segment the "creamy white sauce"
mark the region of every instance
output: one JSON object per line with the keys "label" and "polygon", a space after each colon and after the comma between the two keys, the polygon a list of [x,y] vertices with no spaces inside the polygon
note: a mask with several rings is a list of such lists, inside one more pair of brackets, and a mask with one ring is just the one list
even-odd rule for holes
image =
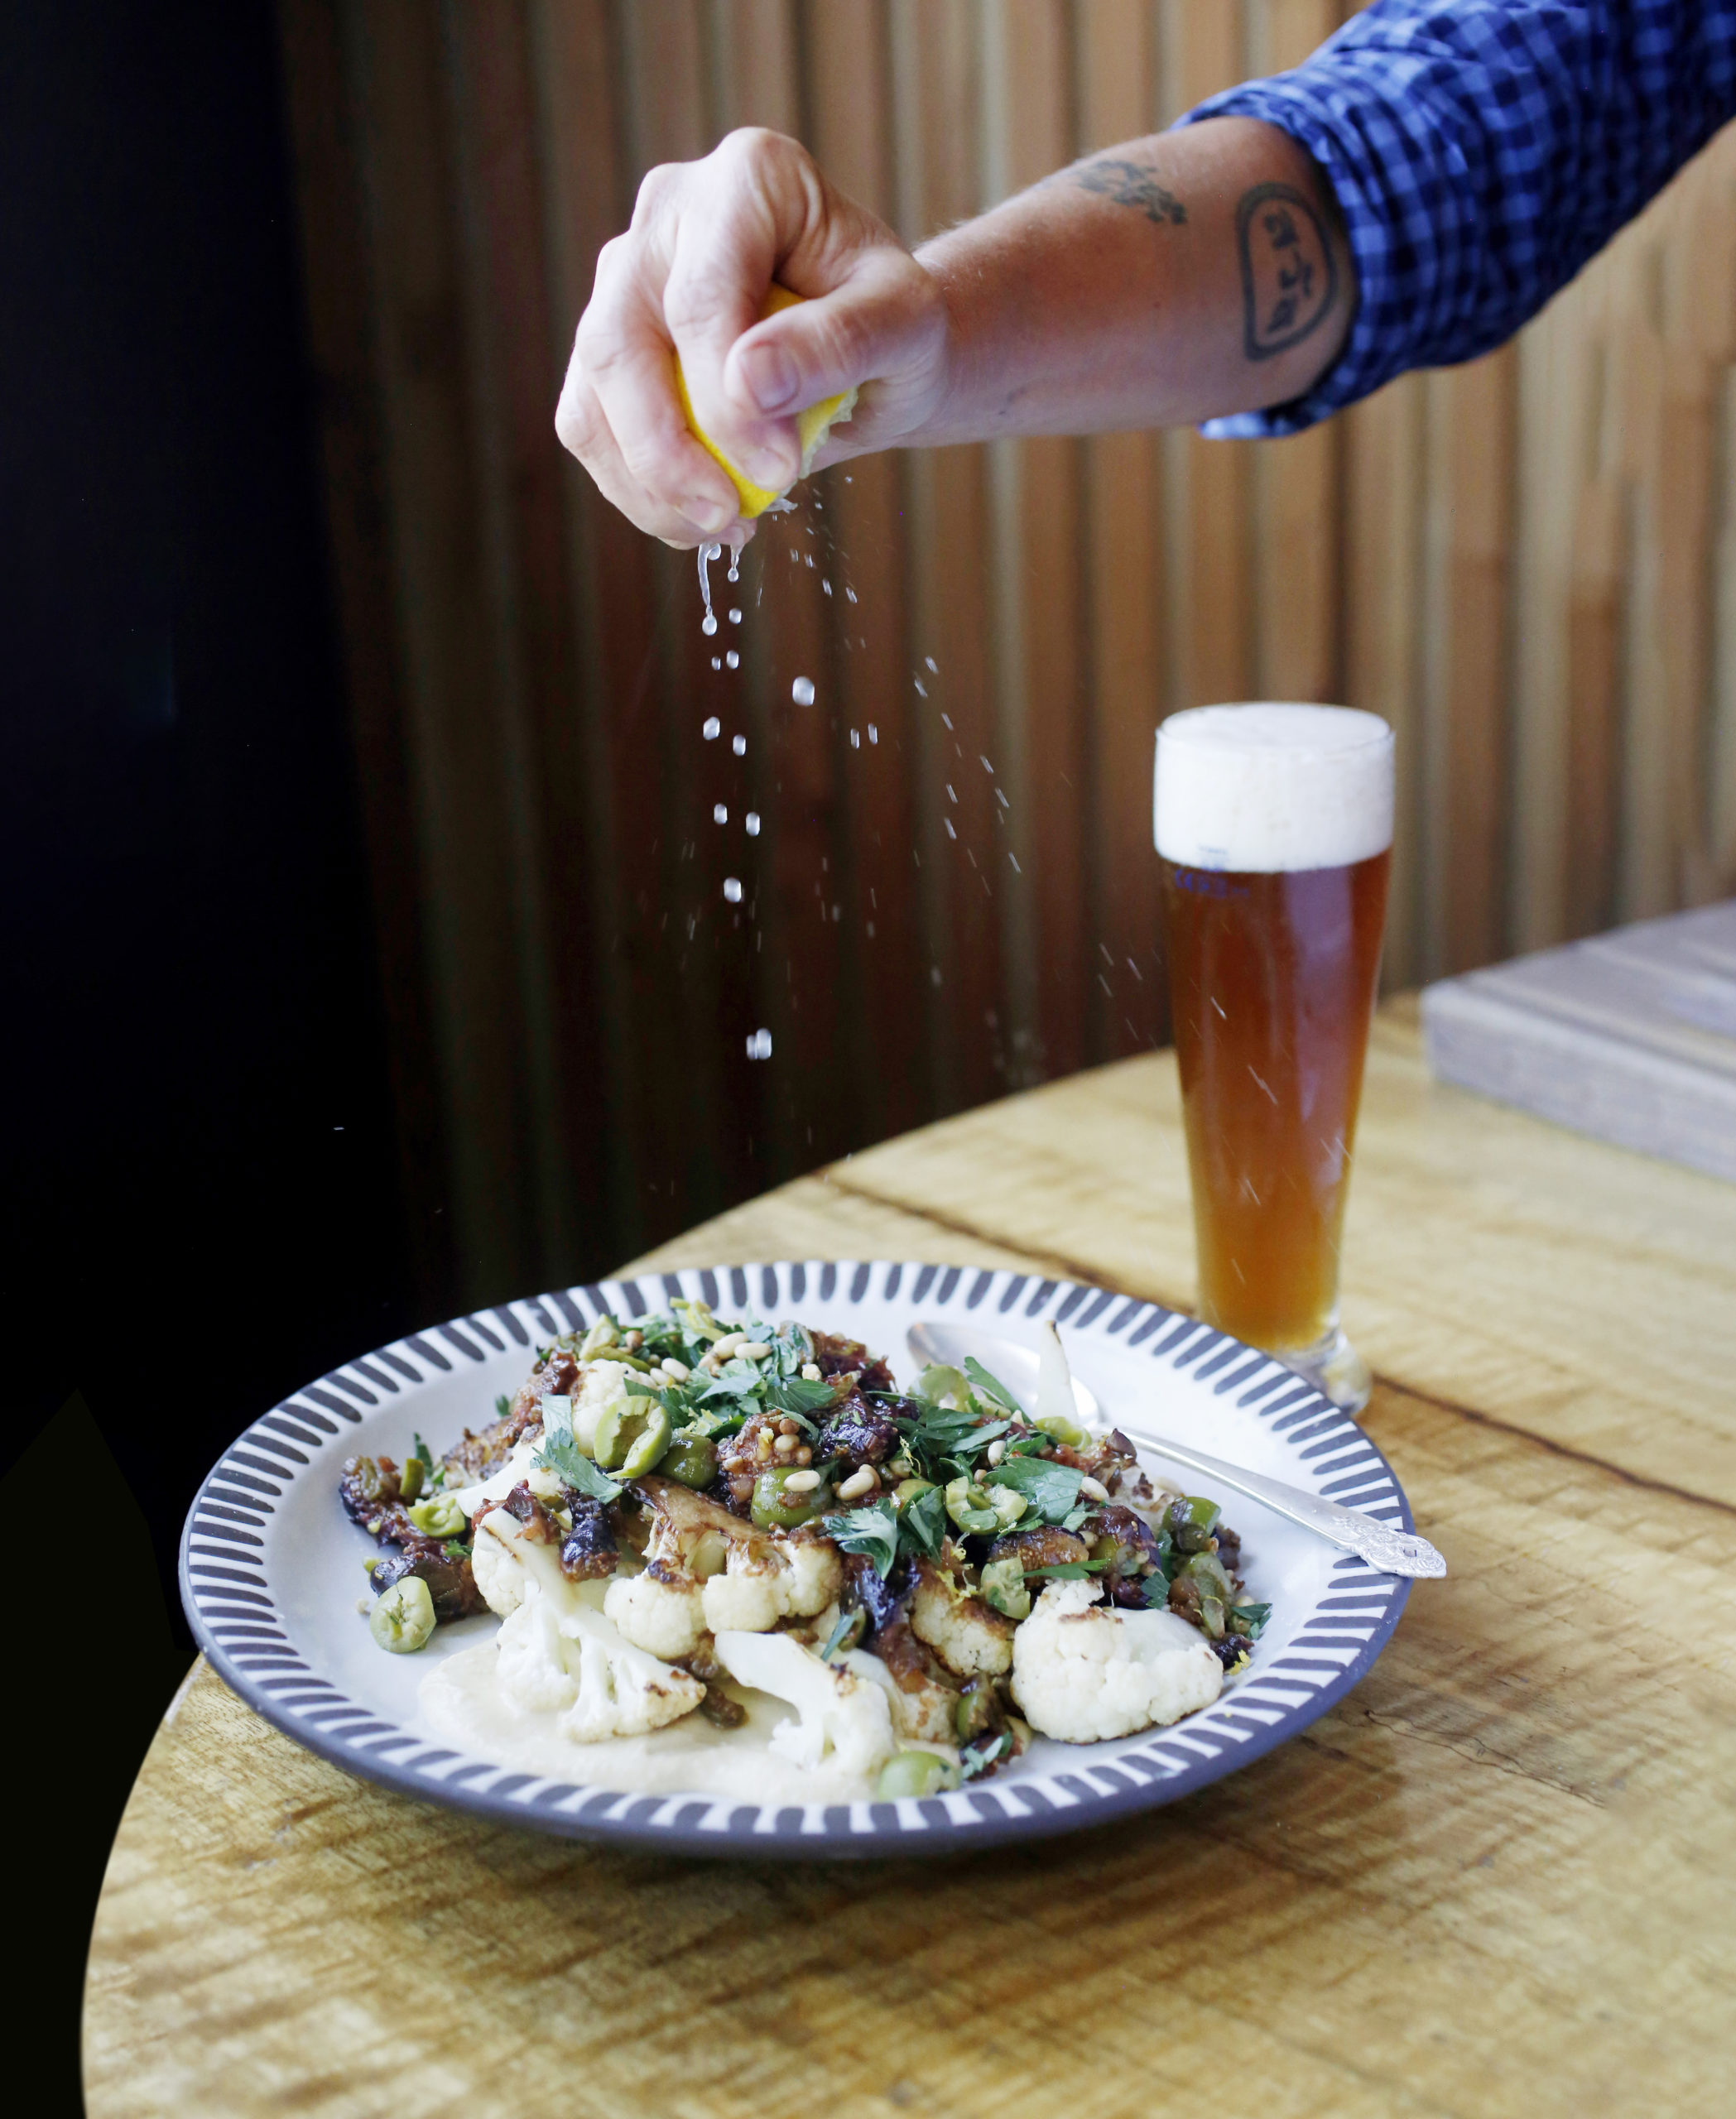
{"label": "creamy white sauce", "polygon": [[789,1702],[732,1684],[727,1689],[747,1710],[748,1720],[736,1730],[719,1730],[697,1712],[652,1733],[580,1744],[559,1733],[557,1713],[525,1711],[503,1695],[496,1679],[497,1645],[491,1641],[445,1658],[423,1679],[420,1692],[421,1711],[431,1734],[514,1771],[602,1788],[652,1795],[688,1793],[760,1804],[845,1803],[871,1799],[871,1782],[828,1762],[811,1770],[795,1766],[769,1749],[770,1735],[780,1722],[796,1717]]}

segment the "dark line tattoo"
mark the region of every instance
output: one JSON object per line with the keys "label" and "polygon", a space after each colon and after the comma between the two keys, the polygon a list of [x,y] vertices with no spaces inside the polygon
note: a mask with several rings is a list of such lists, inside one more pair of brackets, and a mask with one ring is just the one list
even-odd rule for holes
{"label": "dark line tattoo", "polygon": [[1282,183],[1265,183],[1243,194],[1237,209],[1238,243],[1244,301],[1244,352],[1249,362],[1269,358],[1306,339],[1334,307],[1338,294],[1338,270],[1321,217],[1301,191]]}
{"label": "dark line tattoo", "polygon": [[1125,159],[1104,156],[1084,162],[1070,172],[1078,187],[1141,211],[1157,225],[1183,225],[1188,221],[1185,206],[1159,181],[1151,168]]}

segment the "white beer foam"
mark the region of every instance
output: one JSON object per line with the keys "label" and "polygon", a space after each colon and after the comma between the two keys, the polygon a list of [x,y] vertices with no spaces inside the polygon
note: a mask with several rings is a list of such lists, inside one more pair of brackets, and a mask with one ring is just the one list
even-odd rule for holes
{"label": "white beer foam", "polygon": [[1372,713],[1331,706],[1264,703],[1208,706],[1172,715],[1159,727],[1154,788],[1155,840],[1159,854],[1178,865],[1219,871],[1275,872],[1339,867],[1367,859],[1391,846],[1394,810],[1393,737],[1388,723]]}

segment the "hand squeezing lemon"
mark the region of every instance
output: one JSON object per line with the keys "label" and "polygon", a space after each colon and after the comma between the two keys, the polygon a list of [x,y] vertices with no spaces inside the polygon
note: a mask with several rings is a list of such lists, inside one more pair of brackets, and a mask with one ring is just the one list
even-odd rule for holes
{"label": "hand squeezing lemon", "polygon": [[[675,358],[675,385],[690,428],[700,443],[728,474],[738,492],[742,520],[753,520],[783,497],[756,485],[742,473],[700,425],[690,397],[678,355]],[[858,396],[854,387],[812,406],[796,415],[801,457],[794,483],[807,475],[834,426],[850,420]],[[760,321],[805,299],[774,283],[760,312]]]}

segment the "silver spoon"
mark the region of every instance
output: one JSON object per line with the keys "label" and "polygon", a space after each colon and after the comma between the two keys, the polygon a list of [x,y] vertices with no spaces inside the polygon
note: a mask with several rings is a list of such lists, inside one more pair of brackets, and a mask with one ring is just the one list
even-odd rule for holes
{"label": "silver spoon", "polygon": [[[1382,1573],[1411,1578],[1441,1578],[1448,1572],[1444,1558],[1434,1546],[1415,1532],[1396,1529],[1373,1517],[1272,1478],[1249,1471],[1139,1428],[1137,1438],[1143,1449],[1256,1501],[1328,1540],[1355,1553]],[[974,1357],[1028,1404],[1033,1402],[1040,1366],[1037,1353],[1012,1340],[936,1320],[913,1324],[906,1336],[911,1356],[921,1363],[960,1367],[967,1356]],[[1108,1425],[1095,1395],[1075,1377],[1070,1379],[1080,1418],[1098,1429]]]}

